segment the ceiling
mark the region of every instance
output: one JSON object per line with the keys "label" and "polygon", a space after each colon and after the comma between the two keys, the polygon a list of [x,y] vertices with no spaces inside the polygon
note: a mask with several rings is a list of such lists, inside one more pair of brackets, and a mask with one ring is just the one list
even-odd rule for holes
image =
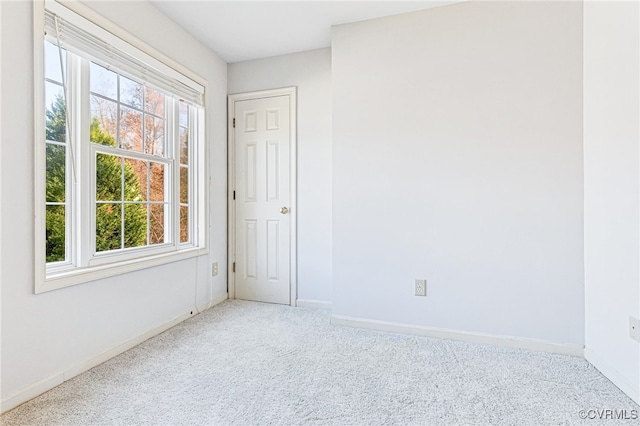
{"label": "ceiling", "polygon": [[436,0],[406,1],[247,1],[238,0],[231,1],[151,0],[152,4],[220,56],[225,61],[230,63],[285,54],[330,46],[331,25],[354,22],[403,13],[454,3],[460,0],[440,1]]}

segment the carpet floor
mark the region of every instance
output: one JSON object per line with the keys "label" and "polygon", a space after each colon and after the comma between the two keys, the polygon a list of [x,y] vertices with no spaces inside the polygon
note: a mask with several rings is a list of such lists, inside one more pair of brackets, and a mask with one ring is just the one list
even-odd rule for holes
{"label": "carpet floor", "polygon": [[[640,408],[586,361],[576,357],[387,333],[329,325],[330,312],[320,310],[229,300],[180,324],[3,415],[0,419],[2,425],[452,425],[555,425],[640,425],[638,420],[580,418],[580,410],[617,410],[628,418],[640,412]],[[599,413],[586,411],[591,418]]]}

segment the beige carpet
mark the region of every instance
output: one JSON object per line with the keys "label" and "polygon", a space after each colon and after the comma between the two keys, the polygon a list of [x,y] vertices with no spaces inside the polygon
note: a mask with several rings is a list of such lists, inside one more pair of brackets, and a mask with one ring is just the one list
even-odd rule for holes
{"label": "beige carpet", "polygon": [[2,425],[449,425],[457,424],[478,425],[636,425],[640,422],[629,420],[580,420],[580,410],[616,410],[627,417],[639,412],[640,408],[584,360],[580,358],[333,326],[329,324],[329,312],[325,311],[239,301],[226,301],[4,415],[0,419]]}

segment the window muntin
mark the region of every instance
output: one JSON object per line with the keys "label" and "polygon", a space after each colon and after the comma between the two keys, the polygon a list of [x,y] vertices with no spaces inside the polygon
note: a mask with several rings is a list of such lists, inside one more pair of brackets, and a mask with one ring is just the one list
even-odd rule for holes
{"label": "window muntin", "polygon": [[171,240],[168,234],[169,227],[165,223],[170,205],[165,188],[168,180],[165,180],[166,171],[170,166],[170,162],[154,161],[106,152],[97,148],[95,152],[96,192],[95,198],[96,226],[95,234],[96,240],[95,249],[96,253],[114,250],[162,244]]}

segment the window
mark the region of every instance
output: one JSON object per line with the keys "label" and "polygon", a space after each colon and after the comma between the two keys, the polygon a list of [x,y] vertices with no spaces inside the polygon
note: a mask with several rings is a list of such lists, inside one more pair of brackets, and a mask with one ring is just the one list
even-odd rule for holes
{"label": "window", "polygon": [[[166,175],[172,164],[165,151],[167,118],[165,111],[171,111],[171,100],[160,92],[92,62],[90,66],[90,139],[92,151],[92,163],[95,167],[95,249],[96,253],[162,244],[171,239],[167,234],[170,226],[165,226],[165,217],[171,217]],[[187,228],[190,221],[186,218]]]}
{"label": "window", "polygon": [[44,169],[36,185],[37,198],[42,207],[36,228],[42,250],[38,250],[40,259],[45,265],[42,283],[36,285],[36,291],[43,291],[118,273],[167,261],[175,257],[186,257],[205,249],[203,170],[203,87],[155,58],[118,38],[60,5],[47,2],[44,21],[43,78],[44,103],[41,136],[36,142],[36,167]]}
{"label": "window", "polygon": [[46,120],[45,144],[46,158],[46,195],[45,199],[46,219],[46,259],[48,263],[64,262],[69,256],[66,243],[70,240],[68,233],[70,227],[67,220],[68,203],[67,160],[68,143],[66,132],[66,103],[64,99],[64,90],[62,74],[61,70],[66,70],[66,52],[62,54],[62,63],[57,51],[53,50],[51,44],[47,43],[45,50],[46,63],[45,80],[45,97],[48,107],[45,114]]}

